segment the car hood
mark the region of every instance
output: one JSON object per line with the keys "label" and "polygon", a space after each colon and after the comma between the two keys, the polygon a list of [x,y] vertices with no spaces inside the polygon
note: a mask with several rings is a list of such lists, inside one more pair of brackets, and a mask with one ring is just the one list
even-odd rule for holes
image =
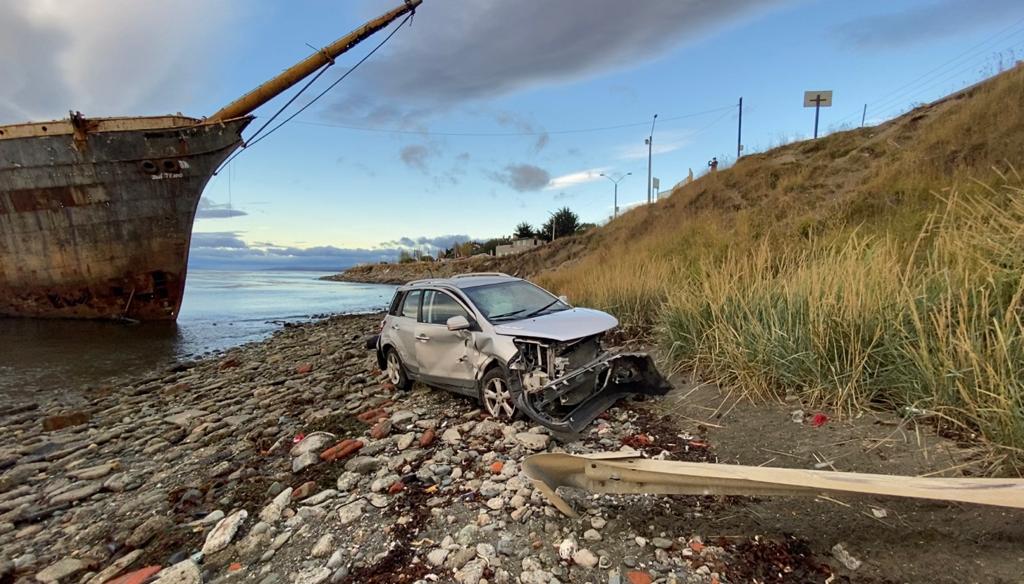
{"label": "car hood", "polygon": [[614,328],[619,324],[616,318],[602,311],[584,308],[574,308],[535,317],[496,325],[494,329],[497,334],[511,336],[519,336],[548,339],[558,341],[565,341],[594,335]]}

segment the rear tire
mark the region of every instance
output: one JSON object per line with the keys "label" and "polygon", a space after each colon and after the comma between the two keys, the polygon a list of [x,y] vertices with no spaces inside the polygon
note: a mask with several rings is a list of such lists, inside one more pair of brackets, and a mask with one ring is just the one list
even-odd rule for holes
{"label": "rear tire", "polygon": [[499,367],[493,367],[481,378],[479,393],[479,400],[484,409],[490,416],[503,421],[512,421],[517,417],[518,413],[509,383],[503,370]]}
{"label": "rear tire", "polygon": [[412,384],[408,377],[397,351],[391,347],[385,348],[385,361],[386,365],[385,372],[389,380],[398,390],[408,390]]}

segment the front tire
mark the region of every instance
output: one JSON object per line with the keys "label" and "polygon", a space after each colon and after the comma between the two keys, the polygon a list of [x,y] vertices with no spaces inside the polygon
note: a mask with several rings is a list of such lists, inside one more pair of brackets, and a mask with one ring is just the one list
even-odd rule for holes
{"label": "front tire", "polygon": [[508,380],[501,368],[495,367],[488,371],[481,379],[479,393],[479,401],[490,416],[503,421],[511,421],[515,419],[518,413]]}
{"label": "front tire", "polygon": [[386,365],[385,372],[389,382],[393,384],[398,390],[408,390],[412,385],[399,356],[396,350],[391,347],[387,347],[385,354],[385,361]]}

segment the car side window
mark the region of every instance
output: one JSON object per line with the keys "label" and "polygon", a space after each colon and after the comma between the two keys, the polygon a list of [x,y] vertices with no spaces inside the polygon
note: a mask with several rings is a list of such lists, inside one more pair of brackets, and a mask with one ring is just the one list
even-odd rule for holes
{"label": "car side window", "polygon": [[422,295],[422,290],[414,290],[406,294],[402,307],[401,316],[414,319],[414,320],[418,318],[420,299]]}
{"label": "car side window", "polygon": [[422,321],[429,324],[446,325],[449,318],[456,316],[463,316],[468,319],[469,315],[466,311],[453,297],[446,293],[438,291],[428,291],[424,299],[423,310],[423,317]]}

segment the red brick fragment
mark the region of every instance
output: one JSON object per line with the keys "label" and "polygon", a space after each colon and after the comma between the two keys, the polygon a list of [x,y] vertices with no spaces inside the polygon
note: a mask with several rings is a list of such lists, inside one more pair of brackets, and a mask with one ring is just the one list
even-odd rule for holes
{"label": "red brick fragment", "polygon": [[307,374],[313,372],[313,365],[310,363],[302,363],[297,366],[295,370],[297,374]]}
{"label": "red brick fragment", "polygon": [[383,407],[379,407],[364,412],[358,415],[356,419],[368,424],[373,424],[382,418],[388,417],[386,411]]}
{"label": "red brick fragment", "polygon": [[631,571],[627,573],[627,580],[632,584],[651,584],[653,580],[651,576],[647,573],[642,571]]}
{"label": "red brick fragment", "polygon": [[400,480],[394,483],[389,487],[388,492],[389,494],[394,495],[404,490],[406,485]]}
{"label": "red brick fragment", "polygon": [[426,447],[433,443],[435,437],[435,433],[433,429],[427,429],[420,438],[419,443],[420,447]]}
{"label": "red brick fragment", "polygon": [[113,579],[109,580],[106,584],[141,584],[146,581],[159,572],[163,568],[159,565],[148,566]]}
{"label": "red brick fragment", "polygon": [[364,443],[359,440],[347,439],[342,441],[321,453],[320,458],[325,461],[333,461],[340,460],[352,455],[364,446]]}
{"label": "red brick fragment", "polygon": [[294,490],[292,494],[292,500],[302,500],[314,494],[318,491],[318,484],[314,481],[307,481]]}

